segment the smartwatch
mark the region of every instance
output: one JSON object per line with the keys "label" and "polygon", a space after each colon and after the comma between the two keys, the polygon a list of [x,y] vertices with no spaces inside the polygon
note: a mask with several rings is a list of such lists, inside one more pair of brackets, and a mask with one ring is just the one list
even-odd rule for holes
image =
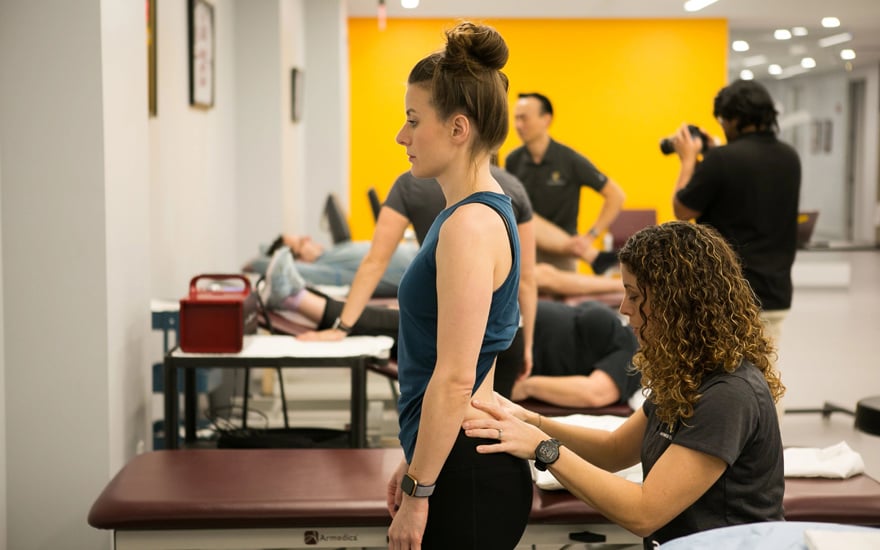
{"label": "smartwatch", "polygon": [[332,324],[331,329],[336,330],[340,330],[346,334],[350,334],[352,327],[346,325],[342,322],[341,317],[337,317]]}
{"label": "smartwatch", "polygon": [[591,228],[586,234],[594,239],[598,238],[599,234],[599,233],[595,228]]}
{"label": "smartwatch", "polygon": [[557,439],[548,439],[539,443],[535,450],[535,466],[538,471],[546,471],[548,466],[557,461],[559,457],[559,448],[561,444]]}
{"label": "smartwatch", "polygon": [[400,485],[402,492],[410,496],[418,498],[425,498],[432,495],[437,484],[427,485],[420,485],[418,481],[412,476],[406,472],[401,480]]}

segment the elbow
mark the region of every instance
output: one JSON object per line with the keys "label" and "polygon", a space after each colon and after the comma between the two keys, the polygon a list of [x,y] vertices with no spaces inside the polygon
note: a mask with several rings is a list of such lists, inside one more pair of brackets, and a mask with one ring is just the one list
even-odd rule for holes
{"label": "elbow", "polygon": [[646,538],[658,530],[663,525],[654,525],[654,522],[647,521],[638,521],[633,523],[633,525],[625,527],[631,532],[641,538]]}

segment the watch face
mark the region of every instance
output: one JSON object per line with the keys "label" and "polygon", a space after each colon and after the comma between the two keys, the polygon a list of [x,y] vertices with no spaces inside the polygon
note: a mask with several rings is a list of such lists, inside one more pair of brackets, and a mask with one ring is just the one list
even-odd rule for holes
{"label": "watch face", "polygon": [[401,490],[406,494],[412,496],[415,490],[415,482],[413,478],[409,475],[405,474],[401,480]]}
{"label": "watch face", "polygon": [[536,448],[536,459],[546,464],[549,464],[557,460],[559,454],[558,443],[552,440],[545,440]]}

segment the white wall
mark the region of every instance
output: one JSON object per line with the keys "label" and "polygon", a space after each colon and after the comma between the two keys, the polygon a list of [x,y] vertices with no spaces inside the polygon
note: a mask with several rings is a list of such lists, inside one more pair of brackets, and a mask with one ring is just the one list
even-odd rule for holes
{"label": "white wall", "polygon": [[345,0],[305,0],[305,17],[309,24],[305,26],[304,109],[304,149],[305,187],[302,194],[303,200],[297,209],[297,220],[303,230],[326,244],[330,242],[326,229],[322,229],[321,218],[327,193],[336,192],[344,208],[348,211],[350,171],[349,136],[349,102],[347,14]]}
{"label": "white wall", "polygon": [[[880,126],[878,122],[878,67],[874,65],[852,73],[828,73],[795,77],[790,79],[764,82],[773,97],[783,108],[783,119],[796,113],[800,123],[782,132],[782,138],[797,148],[801,158],[803,174],[800,206],[802,210],[820,210],[816,231],[816,238],[838,240],[850,238],[847,219],[850,211],[853,216],[853,239],[872,242],[874,238],[874,213],[878,202],[877,187],[878,162],[876,153]],[[857,170],[852,197],[848,197],[846,188],[849,121],[850,102],[849,91],[850,81],[863,80],[866,84],[864,131],[857,138],[866,149]],[[833,126],[831,152],[814,151],[811,121],[830,120]]]}
{"label": "white wall", "polygon": [[158,117],[150,119],[150,206],[152,297],[176,300],[186,295],[190,278],[200,273],[236,271],[240,268],[235,249],[236,238],[235,61],[234,1],[230,0],[214,0],[215,34],[215,104],[211,110],[195,109],[189,105],[188,81],[186,0],[158,5]]}
{"label": "white wall", "polygon": [[146,62],[140,37],[144,30],[142,5],[98,1],[4,2],[0,8],[0,68],[5,81],[0,100],[0,148],[2,152],[3,324],[6,424],[6,545],[14,549],[109,548],[110,535],[87,528],[84,515],[109,477],[134,452],[132,443],[145,438],[142,345],[147,333],[143,309],[148,306],[148,267],[143,254],[147,234],[146,217],[138,212],[146,195],[146,124],[131,114],[130,102],[144,107]]}
{"label": "white wall", "polygon": [[[0,5],[0,177],[0,264],[3,268],[0,291],[0,474],[0,549],[111,548],[110,534],[92,529],[86,523],[87,510],[109,479],[142,446],[150,448],[150,363],[160,355],[159,338],[148,326],[150,297],[180,299],[192,275],[212,271],[238,271],[245,247],[249,253],[256,243],[243,243],[241,227],[258,227],[274,211],[273,232],[282,224],[282,172],[292,189],[301,189],[302,154],[296,126],[288,123],[285,91],[291,63],[301,62],[302,0],[264,0],[254,9],[269,8],[265,15],[279,29],[264,53],[255,52],[246,62],[260,61],[275,72],[268,95],[275,95],[274,130],[256,129],[270,136],[262,158],[252,159],[255,171],[264,163],[274,163],[274,180],[256,190],[237,168],[244,150],[252,151],[237,132],[237,121],[245,119],[252,106],[239,102],[236,13],[246,2],[215,0],[217,102],[212,110],[198,110],[188,107],[186,1],[164,2],[158,7],[158,118],[147,119],[143,4],[112,0],[54,1],[4,0]],[[239,208],[242,195],[253,191],[264,202],[264,209]]]}

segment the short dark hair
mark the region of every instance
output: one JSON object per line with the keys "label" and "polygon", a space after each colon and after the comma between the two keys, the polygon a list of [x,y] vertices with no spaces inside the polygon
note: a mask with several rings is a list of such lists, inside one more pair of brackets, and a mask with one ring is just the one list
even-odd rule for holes
{"label": "short dark hair", "polygon": [[778,131],[777,112],[773,100],[765,87],[755,81],[739,79],[719,91],[714,101],[713,115],[728,120],[737,120],[737,130],[740,131],[744,128],[753,125],[759,130],[771,129]]}
{"label": "short dark hair", "polygon": [[550,101],[545,95],[535,92],[531,92],[527,93],[520,93],[517,98],[533,98],[537,99],[541,107],[541,110],[540,114],[545,114],[553,115],[553,109],[552,105]]}

